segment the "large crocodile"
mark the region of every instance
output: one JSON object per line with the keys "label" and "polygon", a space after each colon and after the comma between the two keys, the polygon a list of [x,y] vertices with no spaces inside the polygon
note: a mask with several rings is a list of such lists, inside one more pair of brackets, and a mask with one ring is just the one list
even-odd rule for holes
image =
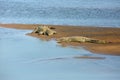
{"label": "large crocodile", "polygon": [[57,39],[58,43],[65,42],[78,42],[83,43],[83,42],[96,43],[103,44],[110,43],[104,40],[100,40],[86,37],[80,36],[73,36],[71,37],[64,37]]}
{"label": "large crocodile", "polygon": [[35,27],[35,28],[32,33],[37,33],[41,35],[46,35],[50,36],[51,35],[56,34],[56,31],[52,30],[47,26],[39,26]]}

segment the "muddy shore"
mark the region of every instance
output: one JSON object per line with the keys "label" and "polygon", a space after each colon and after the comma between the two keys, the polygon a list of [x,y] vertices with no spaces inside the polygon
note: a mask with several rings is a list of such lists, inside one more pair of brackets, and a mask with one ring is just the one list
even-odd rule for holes
{"label": "muddy shore", "polygon": [[[58,33],[52,36],[47,36],[35,34],[33,33],[34,34],[28,33],[27,35],[39,38],[46,40],[52,39],[53,38],[55,39],[63,37],[74,36],[83,36],[87,37],[92,38],[103,40],[105,40],[110,42],[112,43],[106,44],[102,44],[86,43],[78,43],[74,42],[68,43],[61,43],[63,47],[64,46],[79,46],[83,47],[88,50],[94,53],[105,54],[116,55],[120,55],[120,28],[110,28],[106,27],[108,28],[102,27],[94,27],[90,26],[92,27],[82,26],[66,26],[54,25],[50,25],[48,26],[56,28],[54,30]],[[20,29],[28,29],[33,30],[34,28],[35,27],[39,25],[42,25],[40,24],[0,24],[1,27],[11,28]]]}

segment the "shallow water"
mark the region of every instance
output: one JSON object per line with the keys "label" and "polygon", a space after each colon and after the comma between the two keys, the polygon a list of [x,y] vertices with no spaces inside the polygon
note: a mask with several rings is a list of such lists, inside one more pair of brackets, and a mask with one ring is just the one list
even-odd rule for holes
{"label": "shallow water", "polygon": [[31,24],[49,24],[66,25],[78,25],[91,26],[95,26],[112,27],[120,27],[120,0],[0,0],[0,23],[14,23]]}
{"label": "shallow water", "polygon": [[[81,47],[77,48],[69,47],[62,47],[53,40],[48,41],[44,41],[40,39],[31,37],[24,34],[31,32],[30,30],[18,30],[14,29],[0,28],[0,80],[119,80],[120,78],[119,73],[120,75],[120,56],[116,56],[104,55],[94,54],[86,50]],[[104,59],[91,59],[73,58],[77,56],[86,56],[97,57],[106,58]]]}

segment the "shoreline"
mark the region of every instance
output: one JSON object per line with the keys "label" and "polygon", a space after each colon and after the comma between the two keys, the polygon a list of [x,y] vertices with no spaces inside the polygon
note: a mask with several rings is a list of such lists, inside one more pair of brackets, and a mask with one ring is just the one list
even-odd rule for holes
{"label": "shoreline", "polygon": [[[49,25],[47,26],[54,27],[56,32],[57,32],[57,34],[50,36],[41,35],[28,33],[27,35],[39,38],[46,40],[52,39],[53,38],[55,39],[63,37],[76,36],[83,36],[87,37],[92,38],[103,40],[105,40],[113,43],[106,44],[102,44],[86,43],[78,43],[74,42],[66,43],[64,42],[60,44],[63,46],[79,46],[83,47],[88,50],[94,53],[102,54],[113,55],[120,55],[120,49],[119,51],[120,45],[120,28],[106,27],[94,27],[90,26],[90,27],[85,26],[87,27],[81,26],[69,26],[53,25]],[[33,30],[34,28],[35,27],[39,25],[42,25],[40,24],[0,24],[1,27],[9,28],[22,29],[26,29]]]}

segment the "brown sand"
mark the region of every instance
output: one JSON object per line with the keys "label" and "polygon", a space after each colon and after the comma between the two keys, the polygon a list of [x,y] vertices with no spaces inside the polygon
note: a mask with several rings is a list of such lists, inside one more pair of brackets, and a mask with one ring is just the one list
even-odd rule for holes
{"label": "brown sand", "polygon": [[[87,37],[92,38],[103,40],[104,40],[108,41],[113,43],[106,44],[102,44],[86,43],[78,43],[74,42],[66,43],[60,43],[64,46],[72,45],[73,46],[81,46],[90,51],[94,53],[107,54],[116,55],[120,55],[120,28],[110,28],[94,27],[89,27],[85,26],[87,27],[81,26],[66,26],[52,25],[48,25],[55,28],[55,32],[56,30],[57,32],[58,33],[52,36],[47,36],[35,34],[34,33],[32,34],[29,33],[28,35],[36,37],[43,39],[48,40],[52,38],[56,38],[55,39],[63,37],[74,36],[83,36]],[[41,24],[0,24],[0,26],[8,28],[24,29],[35,29],[33,28],[37,26]]]}

